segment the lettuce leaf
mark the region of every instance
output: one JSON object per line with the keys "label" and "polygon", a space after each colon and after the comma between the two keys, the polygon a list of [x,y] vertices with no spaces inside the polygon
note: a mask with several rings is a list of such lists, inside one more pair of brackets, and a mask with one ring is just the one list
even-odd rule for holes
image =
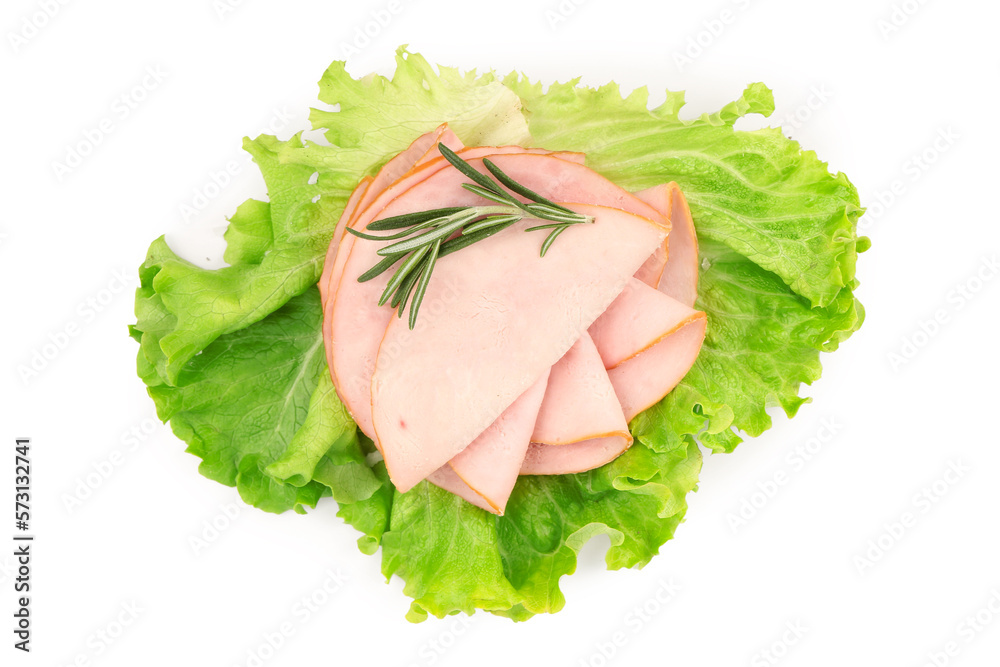
{"label": "lettuce leaf", "polygon": [[826,164],[772,127],[744,133],[733,129],[734,122],[751,112],[767,116],[774,111],[772,92],[760,83],[749,85],[741,97],[714,114],[705,114],[690,123],[679,119],[684,94],[668,92],[665,103],[649,111],[647,90],[642,87],[623,99],[615,83],[596,89],[577,86],[575,81],[552,85],[544,95],[540,85],[511,74],[505,82],[524,99],[534,142],[549,149],[586,152],[587,165],[629,190],[639,190],[668,181],[677,181],[689,202],[700,236],[721,242],[779,277],[813,305],[826,306],[844,287],[853,288],[856,253],[856,222],[861,213],[856,190],[844,174],[830,175]]}
{"label": "lettuce leaf", "polygon": [[[595,90],[573,81],[544,89],[521,76],[434,69],[424,58],[399,49],[394,77],[351,78],[343,63],[333,63],[320,80],[320,99],[329,108],[313,110],[309,119],[326,144],[297,135],[285,143],[267,135],[243,142],[264,174],[269,202],[249,200],[238,208],[226,233],[226,268],[208,272],[174,255],[162,237],[154,242],[141,268],[132,336],[140,345],[136,367],[161,417],[201,460],[201,473],[236,488],[245,501],[267,511],[304,510],[328,494],[338,503],[340,516],[360,531],[359,548],[369,555],[382,548],[382,573],[404,578],[411,621],[480,609],[516,620],[560,610],[566,603],[558,581],[575,570],[579,551],[589,539],[602,533],[610,538],[608,569],[643,566],[671,538],[687,511],[686,494],[696,489],[701,463],[699,443],[717,452],[731,451],[746,435],[757,436],[772,424],[765,407],[777,404],[791,417],[806,400],[799,390],[820,377],[819,353],[833,351],[863,323],[863,309],[853,295],[857,255],[868,243],[855,235],[860,209],[855,187],[776,129],[738,132],[733,124],[747,113],[771,113],[771,92],[761,84],[750,85],[738,100],[689,122],[679,119],[684,95],[670,92],[662,106],[649,110],[645,89],[623,97],[614,83]],[[698,229],[702,262],[698,306],[709,314],[708,335],[696,366],[669,396],[633,420],[634,447],[607,466],[577,475],[521,477],[502,517],[495,517],[425,482],[404,495],[394,489],[371,442],[359,432],[334,392],[323,354],[317,282],[330,236],[351,189],[419,135],[446,121],[468,145],[517,143],[586,153],[589,166],[634,191],[673,179],[686,191]]]}
{"label": "lettuce leaf", "polygon": [[676,180],[687,197],[697,228],[701,261],[698,307],[709,315],[706,340],[695,367],[664,401],[636,417],[630,429],[649,446],[664,451],[683,445],[684,437],[697,434],[701,443],[716,451],[730,451],[743,439],[733,428],[755,437],[771,426],[767,405],[779,405],[790,418],[807,399],[798,395],[801,383],[812,384],[820,375],[819,351],[832,351],[863,324],[864,310],[853,294],[857,254],[867,248],[868,240],[855,234],[861,212],[857,191],[844,174],[831,175],[826,164],[772,127],[750,132],[734,130],[735,121],[751,112],[768,115],[774,110],[772,92],[759,82],[748,86],[741,97],[718,111],[687,122],[679,118],[685,95],[668,91],[664,103],[650,111],[644,87],[623,98],[615,83],[596,89],[578,86],[576,81],[553,85],[543,94],[541,86],[513,73],[504,81],[523,98],[534,142],[547,148],[586,152],[588,166],[624,187],[635,191]]}

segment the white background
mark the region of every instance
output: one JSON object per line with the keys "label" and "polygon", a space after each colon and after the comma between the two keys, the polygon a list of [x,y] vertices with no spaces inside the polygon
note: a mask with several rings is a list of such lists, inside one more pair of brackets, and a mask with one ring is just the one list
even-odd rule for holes
{"label": "white background", "polygon": [[[230,7],[208,0],[149,3],[104,0],[60,3],[50,19],[39,18],[41,1],[7,0],[0,19],[0,112],[2,116],[0,276],[3,311],[2,494],[11,494],[14,436],[34,438],[34,652],[27,656],[11,649],[13,597],[8,546],[1,547],[3,665],[239,665],[287,620],[295,632],[264,665],[339,664],[432,665],[584,664],[767,665],[771,645],[784,665],[922,665],[954,639],[957,655],[936,661],[970,667],[995,663],[1000,652],[1000,613],[983,611],[981,631],[962,624],[991,601],[1000,610],[996,409],[998,279],[988,263],[1000,249],[997,212],[998,5],[989,1],[924,2],[893,0],[702,2],[408,0],[367,45],[351,43],[387,0],[349,2],[247,0]],[[536,79],[648,85],[657,103],[667,88],[688,90],[687,116],[718,108],[755,80],[773,86],[778,109],[772,120],[854,181],[870,211],[863,224],[874,245],[858,264],[868,322],[839,352],[824,359],[824,378],[804,391],[815,399],[791,422],[779,417],[771,431],[726,456],[709,456],[678,537],[644,571],[603,572],[604,541],[587,546],[577,574],[563,580],[566,610],[519,625],[486,615],[408,625],[400,581],[383,584],[377,559],[362,555],[329,499],[308,516],[268,515],[245,507],[209,547],[196,554],[189,541],[239,499],[235,491],[199,477],[195,460],[164,427],[153,429],[153,408],[134,372],[135,345],[127,337],[137,268],[151,240],[163,233],[193,261],[218,265],[225,217],[247,196],[264,196],[262,179],[240,153],[240,137],[275,128],[283,138],[302,128],[321,72],[351,44],[350,72],[391,74],[394,48],[402,43],[444,65],[524,71]],[[113,129],[77,168],[59,180],[52,166],[107,117]],[[328,568],[348,579],[304,624],[292,607],[324,582]],[[74,323],[79,330],[37,375],[24,380],[17,369]],[[237,175],[187,224],[180,214],[231,160]],[[166,73],[124,120],[113,110],[116,98],[144,82],[146,67]],[[824,420],[834,421],[836,434],[801,468],[786,458],[821,432]],[[82,503],[69,510],[64,501],[117,451],[122,456]],[[142,611],[108,648],[96,636],[134,602]],[[781,470],[788,478],[772,497],[752,496]],[[760,506],[745,526],[730,525],[745,499]],[[655,600],[659,582],[672,580],[681,590],[665,605]],[[896,539],[885,532],[908,513],[915,519]],[[618,631],[623,641],[609,660],[599,650]],[[929,336],[918,332],[938,311],[944,321]],[[968,469],[952,483],[941,481],[952,463]],[[903,364],[891,362],[909,342],[919,346]],[[871,568],[857,563],[881,539]],[[653,613],[642,623],[629,613],[645,604]],[[938,481],[933,503],[914,498]],[[128,433],[151,429],[132,448]]]}

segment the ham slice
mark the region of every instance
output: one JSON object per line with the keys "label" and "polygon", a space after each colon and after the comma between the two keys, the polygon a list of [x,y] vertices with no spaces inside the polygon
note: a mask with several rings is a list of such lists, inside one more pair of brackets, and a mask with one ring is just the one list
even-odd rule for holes
{"label": "ham slice", "polygon": [[[583,166],[584,155],[516,147],[467,147],[444,125],[419,139],[356,188],[337,226],[320,282],[328,360],[338,393],[363,431],[372,437],[384,456],[392,480],[402,493],[424,478],[486,510],[501,515],[519,474],[568,474],[592,469],[613,460],[632,443],[626,422],[664,396],[683,378],[694,362],[705,334],[705,314],[692,309],[697,289],[697,241],[686,201],[674,182],[631,195]],[[347,224],[360,229],[377,219],[426,209],[487,203],[460,187],[467,180],[437,152],[437,142],[445,143],[481,172],[487,156],[512,177],[553,200],[596,218],[596,224],[570,227],[542,260],[537,256],[543,234],[523,232],[533,221],[523,221],[489,239],[439,260],[414,330],[376,302],[393,271],[362,284],[356,278],[382,258],[375,253],[382,244],[343,234]]]}
{"label": "ham slice", "polygon": [[622,438],[626,448],[632,441],[622,410],[595,344],[588,334],[584,333],[563,357],[552,367],[547,388],[531,438],[531,442],[543,445],[560,446],[601,437]]}
{"label": "ham slice", "polygon": [[[334,269],[336,263],[337,251],[343,239],[345,230],[353,216],[366,192],[368,191],[373,180],[371,176],[365,176],[351,194],[339,219],[324,261],[324,270],[318,284],[321,296],[321,301],[325,304],[330,292],[330,284],[335,274]],[[339,280],[339,269],[337,272]]]}
{"label": "ham slice", "polygon": [[604,313],[590,327],[589,331],[606,369],[614,368],[656,344],[675,331],[679,325],[694,316],[697,312],[633,277],[626,288]]}
{"label": "ham slice", "polygon": [[[343,402],[361,429],[378,443],[371,422],[368,390],[380,339],[377,333],[385,330],[395,313],[389,308],[378,306],[378,300],[392,274],[388,271],[366,283],[357,283],[357,278],[382,258],[375,253],[381,245],[371,242],[358,244],[356,237],[346,236],[338,251],[333,271],[336,275],[338,263],[344,263],[337,289],[330,291],[325,317],[331,320],[332,373],[335,386]],[[586,200],[628,205],[637,214],[660,220],[662,216],[655,210],[585,167],[543,154],[525,154],[526,148],[512,147],[479,147],[463,151],[463,157],[483,171],[482,157],[490,157],[517,179],[517,173],[533,168],[544,169],[538,177],[550,180],[549,197],[568,201],[588,195]],[[436,158],[409,172],[375,197],[365,210],[355,215],[352,227],[362,229],[375,219],[446,206],[465,206],[489,203],[460,187],[467,179],[442,158]],[[604,186],[602,191],[589,193],[575,185],[574,178],[587,178]],[[544,163],[516,161],[508,164],[504,159],[545,158]],[[369,337],[358,332],[374,332]],[[571,193],[573,198],[559,197]]]}
{"label": "ham slice", "polygon": [[635,278],[652,287],[656,288],[658,285],[668,260],[668,248],[670,240],[670,235],[667,240],[651,255],[635,274]]}
{"label": "ham slice", "polygon": [[321,295],[321,301],[325,304],[330,293],[334,292],[342,274],[344,255],[339,254],[338,250],[344,239],[345,229],[354,222],[358,214],[366,210],[375,198],[391,184],[401,178],[432,150],[436,151],[437,142],[442,142],[454,149],[460,149],[464,146],[445,124],[423,135],[413,142],[408,148],[392,158],[383,166],[374,178],[366,176],[353,191],[337,224],[324,263],[324,270],[318,284]]}
{"label": "ham slice", "polygon": [[[323,307],[325,312],[330,293],[329,285],[339,278],[342,268],[342,262],[336,263],[337,250],[343,241],[344,230],[357,208],[366,191],[369,189],[373,179],[366,176],[353,191],[337,224],[324,264],[324,270],[318,283]],[[332,334],[332,322],[330,318],[324,317],[322,332],[323,330],[324,341],[330,341]],[[325,349],[328,368],[333,368],[333,346],[326,343]]]}
{"label": "ham slice", "polygon": [[[388,271],[368,282],[358,283],[357,278],[381,259],[376,253],[380,244],[370,242],[358,244],[356,236],[346,235],[338,249],[330,277],[337,280],[336,288],[330,287],[323,320],[329,321],[330,368],[338,395],[361,429],[379,445],[371,423],[370,384],[376,355],[382,334],[394,316],[392,309],[378,305],[378,300],[393,272]],[[380,193],[374,195],[365,209],[356,212],[351,226],[360,230],[376,219],[433,208],[482,204],[486,201],[460,187],[466,178],[439,157],[413,169]],[[482,161],[483,157],[493,157],[527,150],[517,146],[503,147],[478,147],[463,151],[464,159]],[[653,216],[660,215],[647,206]],[[436,152],[436,144],[430,151]]]}
{"label": "ham slice", "polygon": [[[560,359],[624,287],[628,279],[665,238],[666,230],[656,222],[610,207],[574,204],[572,210],[595,217],[596,223],[570,227],[541,259],[538,254],[540,238],[523,230],[535,222],[522,221],[493,236],[488,243],[475,244],[439,260],[425,297],[417,329],[409,330],[404,320],[391,320],[379,350],[371,386],[373,423],[391,479],[400,491],[406,491],[465,448],[552,365]],[[500,167],[517,180],[551,198],[551,185],[590,194],[617,187],[590,170],[547,156],[518,155],[506,157],[539,162],[516,174],[507,163]],[[565,178],[570,166],[587,172]],[[621,202],[631,196],[621,190]]]}
{"label": "ham slice", "polygon": [[[662,257],[663,263],[659,275],[654,278],[655,270],[648,266],[645,274],[637,277],[687,306],[694,306],[697,296],[698,266],[698,253],[697,238],[689,206],[677,183],[671,182],[636,193],[637,197],[654,207],[671,221],[671,233],[668,240],[669,262],[665,251]],[[654,266],[659,260],[657,254],[650,261]]]}
{"label": "ham slice", "polygon": [[357,214],[351,222],[354,227],[356,220],[367,211],[378,199],[383,203],[407,189],[413,181],[410,177],[416,170],[417,166],[439,154],[436,144],[443,143],[453,150],[464,150],[464,144],[446,125],[442,125],[434,130],[421,136],[412,143],[409,148],[392,159],[379,171],[371,187],[359,206]]}
{"label": "ham slice", "polygon": [[619,437],[608,437],[588,440],[560,446],[544,445],[536,443],[531,444],[521,466],[521,475],[543,475],[570,474],[587,471],[610,462],[619,456],[627,449],[631,439],[627,441]]}
{"label": "ham slice", "polygon": [[[608,463],[625,451],[633,441],[626,424],[640,412],[659,401],[676,386],[694,363],[705,334],[705,313],[693,310],[633,277],[626,288],[588,330],[595,351],[599,354],[599,370],[609,369],[598,375],[590,368],[586,378],[559,372],[570,353],[553,367],[548,390],[530,447],[521,468],[521,474],[565,474],[585,471]],[[550,410],[557,390],[579,401],[579,420],[584,423],[596,412],[596,406],[582,402],[594,392],[583,393],[578,390],[596,383],[596,377],[613,387],[616,395],[614,403],[625,439],[619,434],[615,437],[594,427],[582,430],[590,432],[589,438],[566,444],[573,436],[558,440],[547,431],[574,433],[571,419],[561,423],[553,419]],[[573,350],[582,346],[582,337]],[[564,387],[560,382],[563,377],[567,380]]]}
{"label": "ham slice", "polygon": [[547,370],[541,378],[509,407],[475,440],[446,464],[430,475],[427,480],[490,512],[501,515],[519,474],[546,389],[549,374]]}
{"label": "ham slice", "polygon": [[349,246],[343,254],[336,252],[342,242],[352,246],[355,237],[343,238],[347,226],[354,227],[359,216],[369,209],[378,197],[394,184],[399,184],[406,175],[422,160],[426,159],[430,152],[437,154],[437,143],[443,143],[454,150],[460,150],[465,146],[446,125],[442,125],[434,130],[419,137],[405,150],[388,161],[380,170],[374,178],[366,177],[353,193],[337,226],[324,266],[324,275],[320,281],[321,296],[325,304],[326,297],[323,293],[324,288],[328,294],[335,292],[343,272],[343,265],[349,252]]}
{"label": "ham slice", "polygon": [[496,513],[492,506],[488,503],[484,497],[469,487],[458,475],[450,465],[446,464],[427,476],[427,481],[465,500],[471,504],[492,513]]}
{"label": "ham slice", "polygon": [[707,322],[706,313],[696,311],[690,319],[680,324],[678,328],[660,342],[608,372],[611,381],[616,391],[626,419],[630,421],[639,413],[660,401],[684,378],[696,360],[705,336]]}
{"label": "ham slice", "polygon": [[602,465],[621,454],[633,441],[619,402],[597,349],[589,335],[585,332],[569,351],[552,367],[547,388],[532,438],[532,444],[521,465],[520,474],[561,474],[578,472]]}
{"label": "ham slice", "polygon": [[695,362],[705,334],[706,315],[682,304],[633,277],[628,286],[590,328],[589,332],[604,363],[627,420],[659,401],[676,386]]}

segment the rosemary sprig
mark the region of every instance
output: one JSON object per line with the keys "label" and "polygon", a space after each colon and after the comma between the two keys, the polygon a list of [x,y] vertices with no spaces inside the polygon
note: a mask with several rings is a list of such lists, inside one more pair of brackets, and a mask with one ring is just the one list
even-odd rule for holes
{"label": "rosemary sprig", "polygon": [[376,253],[383,258],[357,279],[365,283],[399,264],[378,301],[379,305],[389,304],[401,318],[409,302],[409,328],[414,328],[418,313],[437,260],[493,235],[524,219],[535,219],[551,223],[529,227],[524,231],[551,230],[541,245],[540,256],[544,256],[556,238],[571,225],[594,222],[593,217],[580,214],[549,200],[514,180],[488,159],[483,160],[484,166],[496,180],[476,170],[447,146],[439,143],[438,149],[444,158],[473,182],[461,184],[463,188],[493,203],[494,205],[441,208],[389,217],[371,223],[365,228],[371,232],[396,232],[382,235],[371,234],[348,227],[347,231],[362,239],[395,242],[380,248]]}

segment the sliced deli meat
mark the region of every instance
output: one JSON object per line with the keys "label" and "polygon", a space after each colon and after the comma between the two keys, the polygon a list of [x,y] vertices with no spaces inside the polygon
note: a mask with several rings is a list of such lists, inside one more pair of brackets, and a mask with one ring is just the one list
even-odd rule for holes
{"label": "sliced deli meat", "polygon": [[[371,387],[373,423],[391,479],[402,492],[412,487],[467,446],[571,347],[585,330],[618,295],[630,277],[663,240],[667,231],[654,221],[613,208],[575,204],[572,210],[595,217],[596,222],[569,227],[543,258],[539,256],[540,235],[524,232],[534,221],[522,221],[488,239],[439,260],[424,300],[424,314],[413,331],[399,318],[390,322],[380,348]],[[513,156],[576,166],[547,156]],[[546,182],[527,183],[546,194]],[[530,172],[513,177],[522,182],[530,181]],[[428,391],[426,382],[433,382],[434,391]],[[592,171],[593,179],[605,180]],[[588,189],[585,181],[576,187]]]}
{"label": "sliced deli meat", "polygon": [[532,437],[532,443],[521,465],[521,474],[562,474],[578,472],[602,465],[618,456],[630,446],[633,440],[620,404],[596,347],[588,334],[584,333],[568,352],[551,368],[548,384]]}
{"label": "sliced deli meat", "polygon": [[652,287],[656,288],[659,284],[662,275],[668,259],[668,253],[669,235],[668,238],[646,261],[635,274],[635,278]]}
{"label": "sliced deli meat", "polygon": [[[343,261],[337,261],[339,257],[337,250],[343,241],[344,231],[365,193],[369,188],[373,179],[367,176],[359,184],[352,193],[338,222],[325,260],[323,273],[318,284],[322,303],[325,313],[330,295],[330,285],[339,280],[343,267]],[[333,347],[329,344],[332,334],[332,319],[324,316],[323,325],[323,334],[328,368],[333,368]]]}
{"label": "sliced deli meat", "polygon": [[547,371],[527,391],[522,394],[481,434],[467,447],[429,477],[429,481],[463,497],[470,502],[492,513],[502,514],[521,469],[521,464],[526,454],[548,382],[549,372]]}
{"label": "sliced deli meat", "polygon": [[681,381],[695,363],[705,337],[707,321],[705,313],[696,311],[695,315],[680,325],[678,329],[658,343],[635,357],[608,371],[609,376],[621,403],[625,417],[629,421],[641,412],[660,401]]}
{"label": "sliced deli meat", "polygon": [[696,233],[688,204],[677,183],[672,182],[636,193],[636,196],[655,208],[671,221],[671,231],[668,241],[668,252],[663,255],[663,265],[657,279],[653,282],[653,271],[649,272],[642,277],[644,281],[687,306],[694,306],[697,296],[698,266],[698,249]]}
{"label": "sliced deli meat", "polygon": [[464,150],[464,144],[445,124],[423,135],[413,142],[410,147],[392,159],[378,172],[371,187],[359,206],[352,223],[355,227],[356,220],[377,203],[376,213],[389,201],[402,192],[406,191],[416,180],[420,180],[434,171],[428,171],[425,175],[417,168],[425,161],[439,154],[437,148],[438,143],[442,143],[454,150]]}
{"label": "sliced deli meat", "polygon": [[661,341],[698,312],[633,277],[626,288],[590,327],[589,333],[606,368],[614,368]]}
{"label": "sliced deli meat", "polygon": [[367,207],[375,197],[408,174],[412,169],[429,156],[438,154],[436,148],[438,143],[443,143],[455,150],[463,149],[464,145],[446,124],[442,124],[432,131],[424,134],[419,137],[405,150],[389,160],[376,176],[372,186],[373,195],[362,205],[361,210]]}
{"label": "sliced deli meat", "polygon": [[617,437],[623,439],[626,447],[633,441],[626,421],[601,357],[590,336],[585,332],[563,357],[552,366],[545,395],[531,437],[533,443],[560,446],[601,437]]}
{"label": "sliced deli meat", "polygon": [[591,327],[590,332],[616,392],[626,420],[631,420],[635,415],[659,401],[677,385],[695,362],[704,338],[706,326],[706,314],[688,307],[663,293],[633,278],[628,287]]}
{"label": "sliced deli meat", "polygon": [[[386,272],[367,282],[359,283],[357,279],[383,258],[376,254],[381,245],[376,242],[360,242],[357,237],[347,234],[338,248],[332,271],[337,284],[330,288],[323,320],[329,323],[330,370],[339,396],[363,432],[373,439],[377,447],[381,447],[372,426],[370,396],[370,386],[376,355],[383,333],[395,314],[391,308],[378,305],[378,301],[393,273]],[[373,198],[366,208],[355,213],[351,227],[361,230],[374,220],[445,206],[466,206],[488,203],[481,198],[461,188],[464,177],[441,158],[413,169]],[[518,146],[504,147],[481,147],[465,151],[465,155],[475,155],[480,166],[483,158],[526,151]]]}
{"label": "sliced deli meat", "polygon": [[469,487],[455,472],[451,466],[445,464],[428,476],[427,481],[443,489],[488,512],[495,513],[493,508],[484,497]]}
{"label": "sliced deli meat", "polygon": [[[355,227],[358,219],[377,202],[384,204],[392,199],[393,193],[385,194],[394,185],[396,192],[407,189],[409,181],[403,180],[429,152],[437,153],[437,143],[443,143],[453,149],[463,149],[463,144],[445,124],[418,138],[405,150],[388,161],[374,177],[366,177],[353,193],[337,226],[324,267],[324,275],[320,280],[321,294],[325,304],[324,286],[329,294],[334,293],[339,285],[345,261],[356,238],[348,234],[344,239],[346,226]],[[345,245],[345,252],[338,252],[341,244]]]}
{"label": "sliced deli meat", "polygon": [[[328,250],[324,262],[324,269],[318,285],[322,302],[326,303],[330,290],[330,285],[334,278],[337,252],[345,234],[345,230],[355,213],[362,199],[373,181],[372,177],[366,176],[352,192],[338,221]],[[338,280],[342,265],[336,269]]]}
{"label": "sliced deli meat", "polygon": [[[697,242],[687,205],[676,184],[665,184],[633,195],[584,166],[584,155],[517,147],[467,147],[444,125],[420,138],[354,191],[338,224],[321,280],[328,361],[337,392],[362,431],[371,437],[382,454],[394,485],[403,493],[425,479],[488,511],[501,515],[518,476],[578,473],[610,462],[632,444],[628,421],[667,394],[693,365],[705,333],[705,315],[691,308],[697,288]],[[358,279],[384,258],[378,252],[392,240],[355,237],[344,229],[366,230],[376,220],[442,208],[497,205],[463,186],[472,180],[437,150],[439,143],[449,147],[471,168],[488,175],[483,159],[488,158],[519,186],[502,180],[517,199],[528,202],[535,192],[587,219],[565,227],[543,257],[539,253],[548,231],[526,231],[542,223],[528,217],[456,252],[437,257],[414,323],[389,304],[378,306],[395,268],[360,283]]]}
{"label": "sliced deli meat", "polygon": [[619,437],[597,438],[559,446],[532,443],[522,463],[521,475],[543,475],[572,474],[597,468],[615,459],[627,449],[629,442]]}
{"label": "sliced deli meat", "polygon": [[[322,299],[325,303],[328,292],[335,291],[343,266],[343,260],[337,262],[337,251],[344,238],[346,227],[352,226],[359,215],[363,212],[394,183],[401,179],[432,151],[437,154],[436,146],[440,142],[454,149],[460,149],[465,147],[449,128],[444,124],[432,131],[418,137],[409,147],[392,158],[379,171],[375,177],[366,176],[352,193],[337,224],[324,265],[324,272],[319,284]],[[348,238],[348,243],[352,242],[352,238]]]}

